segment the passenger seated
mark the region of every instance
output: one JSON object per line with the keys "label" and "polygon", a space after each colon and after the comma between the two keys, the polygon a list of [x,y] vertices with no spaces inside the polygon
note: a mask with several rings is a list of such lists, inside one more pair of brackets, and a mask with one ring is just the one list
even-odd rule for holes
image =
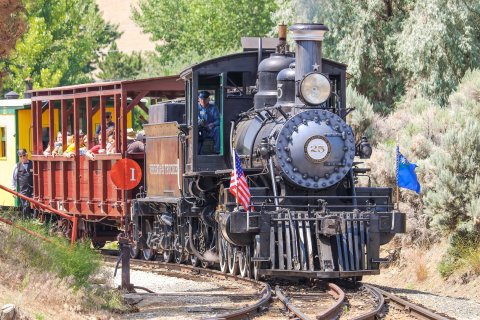
{"label": "passenger seated", "polygon": [[199,142],[199,146],[198,150],[199,154],[203,154],[202,153],[203,144],[206,138],[212,138],[214,141],[214,153],[219,153],[220,149],[220,133],[219,129],[220,123],[220,118],[219,113],[217,108],[214,104],[210,102],[209,96],[210,96],[209,92],[205,91],[200,91],[198,98],[198,122]]}
{"label": "passenger seated", "polygon": [[109,135],[107,139],[108,141],[106,148],[106,154],[112,154],[116,153],[116,145],[115,136],[114,132],[110,135]]}
{"label": "passenger seated", "polygon": [[82,142],[81,143],[81,149],[80,147],[79,152],[80,156],[84,156],[88,149],[87,150],[88,142],[88,135],[85,135]]}
{"label": "passenger seated", "polygon": [[55,156],[56,155],[61,155],[62,153],[62,133],[60,132],[57,133],[57,138],[54,144],[54,146],[55,147],[51,148],[51,144],[49,144],[43,153],[46,156],[51,155]]}
{"label": "passenger seated", "polygon": [[72,152],[72,150],[74,154],[75,146],[74,140],[74,135],[67,135],[67,145],[64,152],[63,151],[63,155],[69,157]]}
{"label": "passenger seated", "polygon": [[142,153],[145,151],[144,138],[144,134],[141,130],[137,135],[135,141],[128,145],[127,152],[128,153]]}
{"label": "passenger seated", "polygon": [[132,144],[136,139],[136,134],[133,128],[128,128],[127,131],[127,149],[130,144]]}
{"label": "passenger seated", "polygon": [[104,153],[103,154],[107,151],[104,149],[102,149],[102,145],[101,141],[102,141],[101,135],[99,136],[98,137],[98,143],[87,151],[86,150],[85,156],[90,160],[95,160],[95,155]]}
{"label": "passenger seated", "polygon": [[[74,136],[70,136],[72,137],[72,143],[68,145],[68,146],[64,153],[64,156],[70,158],[75,156],[76,145],[75,144],[75,138]],[[85,136],[81,131],[80,134],[80,145],[79,152],[81,156],[82,154],[82,148],[86,147],[85,146],[85,140],[89,141],[88,140],[87,136]]]}

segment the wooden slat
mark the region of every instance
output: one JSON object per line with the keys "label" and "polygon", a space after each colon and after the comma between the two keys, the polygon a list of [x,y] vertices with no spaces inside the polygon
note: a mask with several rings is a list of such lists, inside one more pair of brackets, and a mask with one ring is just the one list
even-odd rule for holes
{"label": "wooden slat", "polygon": [[[88,138],[87,151],[94,146],[94,132],[92,132],[92,116],[93,112],[92,107],[92,98],[86,98],[86,120],[87,128],[86,133]],[[90,211],[95,210],[92,206],[93,202],[94,193],[94,189],[93,172],[94,164],[92,161],[88,161],[88,159],[84,159],[87,163],[88,170],[86,174],[87,174],[88,201],[87,202],[89,205]]]}
{"label": "wooden slat", "polygon": [[75,153],[75,157],[76,161],[73,162],[73,168],[74,176],[73,174],[74,188],[74,195],[75,207],[79,203],[80,197],[80,163],[79,159],[80,139],[79,133],[80,129],[79,119],[80,115],[80,101],[76,98],[73,103],[74,113],[74,133]]}

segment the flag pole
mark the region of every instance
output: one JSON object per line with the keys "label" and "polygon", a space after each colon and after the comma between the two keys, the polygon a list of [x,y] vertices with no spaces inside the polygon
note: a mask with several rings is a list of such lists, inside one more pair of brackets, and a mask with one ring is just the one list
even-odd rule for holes
{"label": "flag pole", "polygon": [[232,145],[231,150],[233,162],[233,173],[235,181],[236,189],[237,196],[235,197],[236,203],[236,207],[237,211],[239,211],[238,192],[238,180],[236,168],[236,158],[235,149],[233,146],[233,142]]}
{"label": "flag pole", "polygon": [[399,206],[400,194],[400,189],[398,183],[398,179],[399,161],[399,147],[397,143],[396,152],[396,198],[397,210],[400,210]]}

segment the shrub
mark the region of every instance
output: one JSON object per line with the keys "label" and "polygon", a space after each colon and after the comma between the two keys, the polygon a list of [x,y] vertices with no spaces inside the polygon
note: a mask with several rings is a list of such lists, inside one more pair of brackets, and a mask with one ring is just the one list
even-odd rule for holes
{"label": "shrub", "polygon": [[452,256],[446,255],[445,255],[440,262],[438,266],[438,270],[440,274],[443,278],[447,278],[454,273],[454,272],[458,267],[458,263]]}
{"label": "shrub", "polygon": [[449,127],[441,139],[440,147],[435,149],[430,158],[430,164],[426,171],[430,181],[426,189],[424,198],[427,212],[432,215],[434,225],[446,234],[457,233],[474,233],[478,231],[480,222],[480,201],[478,197],[480,193],[480,173],[477,169],[480,165],[480,100],[478,94],[480,90],[480,70],[467,74],[458,91],[450,97],[450,113],[455,122]]}
{"label": "shrub", "polygon": [[[88,285],[88,278],[99,270],[100,264],[100,256],[90,249],[90,242],[77,242],[75,246],[71,249],[69,242],[66,238],[58,238],[48,237],[53,243],[44,242],[17,229],[13,229],[0,244],[0,250],[6,258],[18,263],[27,268],[34,268],[41,271],[56,273],[61,278],[72,278],[76,288]],[[20,221],[16,222],[24,227],[47,237],[47,228],[37,224],[30,220]]]}
{"label": "shrub", "polygon": [[374,118],[373,106],[368,100],[367,98],[358,93],[355,89],[348,85],[346,94],[347,100],[347,108],[355,108],[355,110],[350,113],[348,117],[348,121],[352,128],[358,143],[363,136],[365,136],[370,140],[373,136],[373,129],[372,125]]}

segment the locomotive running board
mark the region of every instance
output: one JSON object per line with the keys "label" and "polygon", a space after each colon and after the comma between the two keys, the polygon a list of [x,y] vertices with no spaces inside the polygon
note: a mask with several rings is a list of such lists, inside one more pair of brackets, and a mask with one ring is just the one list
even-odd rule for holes
{"label": "locomotive running board", "polygon": [[332,271],[328,272],[316,271],[288,270],[281,270],[263,269],[258,270],[260,275],[269,276],[297,277],[320,278],[344,278],[361,276],[366,275],[376,275],[380,274],[380,269],[374,270],[348,271]]}

